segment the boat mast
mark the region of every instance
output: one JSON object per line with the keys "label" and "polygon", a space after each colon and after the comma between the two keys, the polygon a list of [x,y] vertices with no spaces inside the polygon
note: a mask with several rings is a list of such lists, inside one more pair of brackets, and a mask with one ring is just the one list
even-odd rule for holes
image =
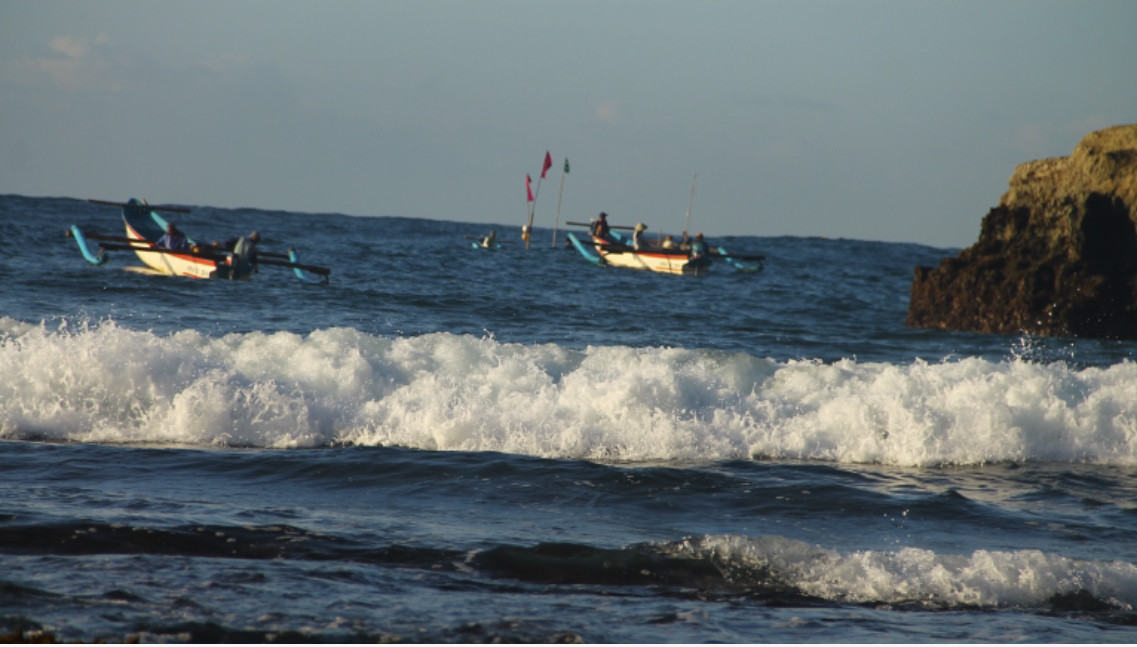
{"label": "boat mast", "polygon": [[693,173],[691,192],[690,190],[689,204],[687,212],[685,225],[683,233],[685,239],[689,239],[689,226],[692,210],[694,193],[695,191],[695,181],[697,177],[697,173]]}

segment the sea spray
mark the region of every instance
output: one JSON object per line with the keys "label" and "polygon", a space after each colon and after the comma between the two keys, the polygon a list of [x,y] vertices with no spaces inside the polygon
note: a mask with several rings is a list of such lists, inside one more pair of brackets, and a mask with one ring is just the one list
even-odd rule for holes
{"label": "sea spray", "polygon": [[1057,598],[1085,594],[1112,608],[1131,612],[1137,604],[1137,566],[1124,561],[1095,561],[1071,559],[1037,550],[997,551],[980,549],[968,555],[941,554],[927,549],[908,547],[892,551],[868,550],[842,552],[779,536],[751,537],[730,535],[697,537],[658,545],[655,549],[668,556],[705,559],[714,563],[728,581],[737,586],[779,587],[826,600],[864,604],[911,604],[934,608],[1001,607],[1044,607]]}
{"label": "sea spray", "polygon": [[902,365],[851,360],[778,362],[725,351],[613,346],[574,350],[554,344],[524,345],[444,332],[394,339],[349,328],[320,329],[307,334],[251,332],[212,337],[190,330],[164,335],[125,329],[111,321],[51,329],[4,320],[0,367],[9,378],[0,387],[0,432],[4,437],[115,443],[154,443],[246,447],[318,447],[338,444],[391,445],[433,450],[488,451],[617,462],[764,458],[903,465],[957,465],[1033,461],[1137,465],[1137,365],[1125,361],[1109,367],[1075,368],[1064,362],[992,361],[975,357],[935,363],[919,360]]}

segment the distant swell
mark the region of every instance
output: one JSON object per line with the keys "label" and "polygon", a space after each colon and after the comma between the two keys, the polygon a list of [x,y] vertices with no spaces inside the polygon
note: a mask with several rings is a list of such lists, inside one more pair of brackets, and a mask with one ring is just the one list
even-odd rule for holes
{"label": "distant swell", "polygon": [[[617,587],[662,587],[676,592],[699,591],[701,597],[758,599],[799,604],[818,603],[887,604],[933,610],[972,608],[1077,609],[1122,613],[1137,623],[1137,567],[1130,563],[1075,560],[1034,550],[1008,552],[979,550],[970,555],[941,554],[916,548],[844,553],[781,537],[707,536],[660,544],[647,544],[611,549],[571,543],[548,543],[529,546],[500,545],[468,552],[398,545],[370,546],[289,526],[185,526],[162,529],[68,522],[63,524],[10,526],[0,530],[0,545],[5,553],[70,556],[141,554],[241,560],[295,560],[322,563],[361,563],[483,577],[495,580],[556,586]],[[30,595],[12,589],[7,595]]]}
{"label": "distant swell", "polygon": [[272,560],[277,559],[350,562],[428,567],[457,559],[462,553],[405,547],[382,547],[362,546],[354,542],[285,525],[248,527],[207,525],[193,525],[168,528],[131,527],[120,524],[70,522],[62,524],[9,526],[0,528],[0,551],[13,554],[80,556],[85,555],[155,555],[252,560]]}
{"label": "distant swell", "polygon": [[760,458],[902,465],[973,465],[997,462],[1038,462],[1137,465],[1137,363],[1123,362],[1105,368],[980,359],[902,364],[862,362],[777,361],[724,351],[612,346],[573,350],[553,344],[526,345],[446,333],[404,338],[377,337],[351,328],[316,330],[307,335],[257,332],[210,337],[189,329],[167,336],[122,329],[112,322],[67,324],[55,331],[0,317],[0,439],[231,447],[310,448],[347,444],[439,450],[484,451],[606,462],[716,460]]}

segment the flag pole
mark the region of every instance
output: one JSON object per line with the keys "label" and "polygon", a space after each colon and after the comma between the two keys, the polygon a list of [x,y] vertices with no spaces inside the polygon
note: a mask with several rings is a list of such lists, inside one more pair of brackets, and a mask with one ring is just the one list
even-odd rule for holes
{"label": "flag pole", "polygon": [[693,200],[695,189],[695,181],[697,177],[697,173],[693,173],[692,185],[689,200],[689,204],[686,216],[686,221],[684,229],[684,238],[689,238],[689,226],[693,204]]}
{"label": "flag pole", "polygon": [[558,200],[552,238],[552,247],[557,248],[557,229],[559,225],[559,214],[560,214],[565,178],[569,171],[569,163],[566,157],[562,173],[562,179],[558,196]]}
{"label": "flag pole", "polygon": [[524,237],[527,251],[529,249],[531,232],[535,213],[535,203],[539,193],[541,183],[552,163],[550,153],[547,151],[542,167],[542,171],[539,177],[535,193],[531,202],[529,218]]}
{"label": "flag pole", "polygon": [[537,196],[539,196],[539,192],[542,178],[539,177],[533,199],[530,202],[530,211],[527,225],[525,231],[526,231],[525,242],[526,250],[528,250],[530,245],[530,239],[535,212],[535,204]]}
{"label": "flag pole", "polygon": [[[534,201],[534,197],[531,188],[531,179],[528,173],[526,175],[526,184],[527,205],[529,208],[529,223],[532,223],[532,204]],[[531,230],[531,224],[527,224],[522,226],[521,237],[528,250]]]}

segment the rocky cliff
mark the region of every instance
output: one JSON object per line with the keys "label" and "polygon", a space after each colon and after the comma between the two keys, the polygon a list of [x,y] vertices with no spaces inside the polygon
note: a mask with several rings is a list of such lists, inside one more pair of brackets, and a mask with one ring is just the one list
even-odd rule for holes
{"label": "rocky cliff", "polygon": [[1087,135],[1069,156],[1028,162],[1017,167],[1009,180],[1009,189],[984,218],[978,242],[955,257],[944,259],[937,268],[916,267],[906,325],[913,327],[966,331],[1128,339],[1137,338],[1137,124],[1114,127]]}

